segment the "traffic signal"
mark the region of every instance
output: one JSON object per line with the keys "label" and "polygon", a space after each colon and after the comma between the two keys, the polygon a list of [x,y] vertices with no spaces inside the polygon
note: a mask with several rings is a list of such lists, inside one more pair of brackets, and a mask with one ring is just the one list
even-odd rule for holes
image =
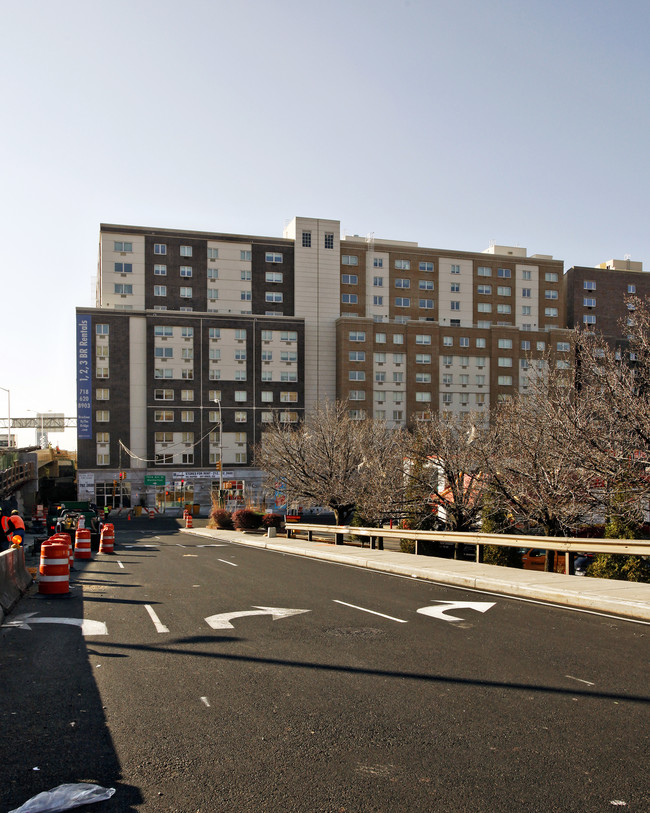
{"label": "traffic signal", "polygon": [[216,469],[217,471],[221,471],[222,466],[220,461],[219,460],[216,464]]}

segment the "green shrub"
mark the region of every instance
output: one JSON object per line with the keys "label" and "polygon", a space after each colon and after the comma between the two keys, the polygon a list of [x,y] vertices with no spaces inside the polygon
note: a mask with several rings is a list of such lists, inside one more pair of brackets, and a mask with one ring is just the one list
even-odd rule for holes
{"label": "green shrub", "polygon": [[263,517],[261,513],[248,509],[238,509],[233,513],[232,518],[235,528],[235,529],[244,531],[249,530],[256,530],[262,525]]}
{"label": "green shrub", "polygon": [[617,554],[598,554],[588,567],[585,575],[593,577],[637,582],[650,583],[650,565],[643,556]]}
{"label": "green shrub", "polygon": [[506,547],[494,545],[485,545],[483,548],[483,562],[487,564],[509,567],[522,568],[521,553],[516,547]]}
{"label": "green shrub", "polygon": [[402,538],[400,541],[400,551],[405,553],[414,554],[415,552],[415,540]]}

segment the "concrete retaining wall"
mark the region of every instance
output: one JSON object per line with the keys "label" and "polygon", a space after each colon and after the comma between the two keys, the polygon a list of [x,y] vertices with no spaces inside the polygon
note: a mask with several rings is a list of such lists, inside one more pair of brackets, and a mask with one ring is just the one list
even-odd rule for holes
{"label": "concrete retaining wall", "polygon": [[31,583],[32,579],[25,566],[24,550],[20,547],[0,552],[0,624],[2,616],[10,611]]}

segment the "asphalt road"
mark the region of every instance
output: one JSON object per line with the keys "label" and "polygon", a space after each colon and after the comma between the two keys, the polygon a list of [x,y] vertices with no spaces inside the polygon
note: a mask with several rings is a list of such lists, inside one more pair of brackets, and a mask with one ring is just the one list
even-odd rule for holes
{"label": "asphalt road", "polygon": [[[211,547],[205,539],[178,533],[174,520],[138,520],[116,525],[116,552],[76,566],[70,598],[52,599],[29,593],[0,628],[1,705],[0,813],[18,806],[35,793],[68,782],[88,781],[117,788],[113,799],[87,807],[95,813],[134,811],[316,813],[462,811],[567,811],[650,810],[650,625],[528,603],[232,544]],[[300,610],[275,619],[266,608]],[[89,621],[105,623],[107,634],[99,634]],[[452,606],[444,602],[479,604],[476,608]]]}

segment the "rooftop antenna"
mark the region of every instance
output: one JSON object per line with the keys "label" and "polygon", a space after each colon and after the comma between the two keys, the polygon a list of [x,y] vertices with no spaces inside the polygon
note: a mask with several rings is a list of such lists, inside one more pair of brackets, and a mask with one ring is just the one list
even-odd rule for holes
{"label": "rooftop antenna", "polygon": [[366,241],[370,250],[374,250],[374,232],[369,232],[366,237]]}

